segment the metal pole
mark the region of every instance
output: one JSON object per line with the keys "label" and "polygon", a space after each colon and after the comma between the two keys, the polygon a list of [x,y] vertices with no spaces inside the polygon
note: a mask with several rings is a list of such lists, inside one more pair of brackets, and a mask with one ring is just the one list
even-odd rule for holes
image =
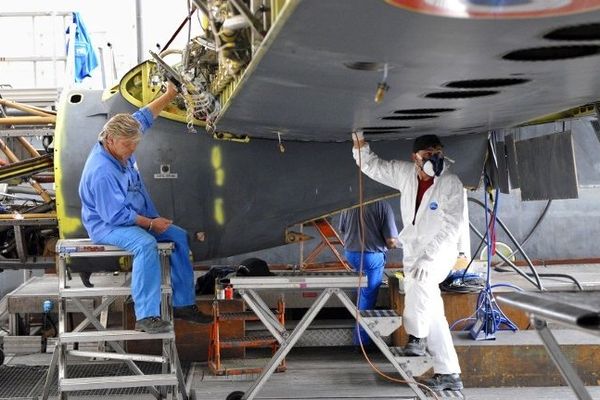
{"label": "metal pole", "polygon": [[535,317],[533,317],[533,321],[535,328],[539,335],[549,355],[564,379],[575,393],[578,399],[583,400],[592,400],[592,398],[574,369],[561,351],[560,347],[547,325],[546,321]]}
{"label": "metal pole", "polygon": [[135,8],[136,12],[136,27],[137,49],[137,63],[142,63],[143,59],[144,59],[143,54],[143,47],[144,49],[143,41],[142,6],[142,0],[136,0],[136,4]]}
{"label": "metal pole", "polygon": [[101,71],[102,81],[102,85],[103,89],[107,87],[106,82],[105,60],[104,55],[104,50],[102,47],[98,47],[99,56],[100,60]]}

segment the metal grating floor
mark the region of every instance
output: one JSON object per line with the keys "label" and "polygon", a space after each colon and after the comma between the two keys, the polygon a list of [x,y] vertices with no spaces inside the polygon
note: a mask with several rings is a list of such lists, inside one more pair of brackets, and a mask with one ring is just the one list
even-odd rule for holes
{"label": "metal grating floor", "polygon": [[[20,398],[34,398],[41,395],[48,367],[44,366],[18,366],[0,365],[0,400]],[[132,373],[125,363],[115,363],[93,362],[85,364],[70,364],[67,369],[67,376],[71,378],[88,377],[132,375]],[[87,396],[138,395],[151,393],[144,387],[138,388],[100,389],[89,391],[79,391],[71,392],[69,396]],[[146,374],[161,374],[161,365],[156,363],[146,363],[138,362],[138,367]],[[58,396],[56,373],[50,389],[50,396]],[[190,365],[182,365],[183,373],[185,377]]]}
{"label": "metal grating floor", "polygon": [[34,397],[36,392],[41,392],[46,374],[47,367],[43,366],[14,366],[0,365],[0,399],[8,399]]}

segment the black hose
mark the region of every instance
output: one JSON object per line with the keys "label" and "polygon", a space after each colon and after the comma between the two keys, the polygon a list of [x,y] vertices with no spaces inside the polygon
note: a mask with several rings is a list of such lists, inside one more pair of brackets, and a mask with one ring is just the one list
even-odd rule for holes
{"label": "black hose", "polygon": [[[519,243],[506,226],[500,218],[497,215],[495,218],[505,232],[513,243],[515,245],[526,261],[537,283],[536,286],[542,291],[544,290],[543,286],[539,278],[539,276],[533,264]],[[487,212],[491,212],[482,202],[476,199],[469,197],[468,200],[476,203],[483,207]],[[516,268],[513,263],[509,261],[506,257],[499,253],[498,254],[503,260]],[[488,257],[490,256],[488,253]]]}
{"label": "black hose", "polygon": [[[552,202],[551,198],[550,200],[548,200],[544,209],[538,218],[536,222],[529,232],[521,242],[521,246],[524,246],[532,236],[535,231],[544,218]],[[507,257],[510,258],[513,256],[517,253],[517,250],[515,250]],[[501,267],[504,263],[500,263],[500,264],[495,267]]]}
{"label": "black hose", "polygon": [[[579,290],[584,291],[584,289],[580,282],[574,277],[570,275],[566,274],[548,273],[539,273],[539,276],[543,278],[565,278],[575,283]],[[494,269],[498,272],[510,272],[510,270],[502,268],[495,266]],[[528,276],[531,276],[531,273],[527,273]]]}
{"label": "black hose", "polygon": [[542,274],[538,274],[542,277],[548,277],[565,278],[570,280],[573,281],[578,288],[579,290],[584,291],[584,289],[577,279],[570,275],[566,274],[546,273],[540,273]]}
{"label": "black hose", "polygon": [[[539,276],[537,282],[531,279],[527,274],[522,271],[513,263],[500,253],[497,253],[499,257],[503,260],[512,268],[519,274],[528,281],[535,286],[540,290],[543,290],[542,287],[541,283],[539,281]],[[484,235],[479,232],[470,221],[469,225],[472,231],[476,233],[480,238],[484,238]],[[489,258],[489,253],[488,256]]]}
{"label": "black hose", "polygon": [[[507,258],[498,253],[503,261],[501,264],[494,266],[494,270],[501,272],[509,272],[509,270],[501,268],[501,265],[508,264],[519,273],[520,272],[514,264],[507,259],[513,256],[517,251],[521,252],[528,263],[533,272],[534,273],[524,273],[529,277],[536,277],[539,283],[539,277],[558,278],[565,278],[575,283],[579,290],[584,291],[584,289],[580,282],[574,277],[567,274],[545,273],[537,273],[530,260],[526,255],[522,247],[530,238],[544,218],[553,200],[548,200],[547,204],[534,225],[520,245],[508,229],[498,217],[496,218],[509,237],[517,247],[517,250],[513,251]],[[471,226],[482,239],[478,248],[475,254],[479,251],[479,249],[485,240],[485,238]],[[486,206],[476,199],[468,198],[470,200],[484,207]],[[538,286],[540,290],[544,289]],[[472,260],[467,267],[471,264]],[[528,280],[533,283],[529,278]]]}

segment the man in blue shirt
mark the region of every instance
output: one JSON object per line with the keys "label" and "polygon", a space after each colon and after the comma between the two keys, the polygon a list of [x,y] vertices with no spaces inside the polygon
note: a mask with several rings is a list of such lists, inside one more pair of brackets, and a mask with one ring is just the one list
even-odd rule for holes
{"label": "man in blue shirt", "polygon": [[[368,280],[368,286],[360,289],[360,298],[358,306],[360,310],[371,310],[375,307],[378,293],[382,280],[386,259],[387,248],[396,248],[398,233],[393,212],[391,207],[386,201],[377,201],[363,206],[362,220],[364,224],[364,231],[361,226],[360,207],[342,211],[340,218],[339,229],[343,236],[345,256],[355,271],[359,271],[361,266],[361,254],[363,254],[362,269]],[[364,345],[370,343],[370,339],[365,331],[360,327],[359,333],[355,331],[354,340],[355,344],[359,344],[359,340]],[[364,250],[362,246],[362,232],[364,232]]]}
{"label": "man in blue shirt", "polygon": [[187,232],[174,224],[170,220],[159,215],[146,189],[133,154],[144,133],[151,127],[155,118],[176,96],[177,92],[173,84],[168,82],[166,92],[146,106],[133,114],[118,114],[111,118],[104,126],[86,161],[79,186],[79,193],[82,205],[82,221],[90,237],[96,243],[118,246],[134,253],[131,288],[132,296],[135,304],[136,330],[152,333],[166,332],[173,328],[169,322],[160,319],[160,293],[161,271],[156,242],[174,242],[175,248],[170,258],[173,295],[174,317],[198,323],[211,323],[213,318],[199,312],[196,306],[193,269],[189,257],[189,246]]}

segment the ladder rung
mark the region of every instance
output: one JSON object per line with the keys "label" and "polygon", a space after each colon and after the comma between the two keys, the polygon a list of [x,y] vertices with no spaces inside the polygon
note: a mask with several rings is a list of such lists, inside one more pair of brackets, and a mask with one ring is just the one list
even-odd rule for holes
{"label": "ladder rung", "polygon": [[127,360],[145,362],[165,363],[168,362],[165,357],[159,356],[154,356],[142,354],[127,353],[127,354],[93,351],[69,350],[67,353],[72,356],[88,358],[104,359],[117,360]]}
{"label": "ladder rung", "polygon": [[132,330],[109,330],[105,331],[96,331],[72,332],[60,333],[59,342],[63,344],[72,343],[79,343],[105,341],[116,341],[139,340],[167,339],[171,339],[175,337],[174,332],[154,333],[154,334]]}
{"label": "ladder rung", "polygon": [[[112,296],[125,296],[130,295],[131,291],[130,287],[126,286],[118,286],[116,287],[104,287],[82,288],[67,288],[59,290],[59,295],[64,298],[75,297],[89,297]],[[162,293],[171,293],[172,291],[170,287],[166,286],[161,286]]]}
{"label": "ladder rung", "polygon": [[396,330],[402,325],[402,318],[395,310],[364,310],[360,312],[362,320],[368,324],[373,332],[382,336],[388,336]]}
{"label": "ladder rung", "polygon": [[395,310],[363,310],[359,312],[363,318],[380,318],[401,317],[400,313],[399,315]]}
{"label": "ladder rung", "polygon": [[395,359],[407,373],[409,373],[413,376],[421,376],[426,372],[433,367],[433,360],[432,356],[428,354],[424,356],[406,356],[404,355],[402,347],[390,347],[389,350]]}
{"label": "ladder rung", "polygon": [[175,374],[152,374],[150,375],[136,375],[86,378],[65,378],[60,380],[59,386],[61,391],[93,390],[100,388],[105,389],[135,387],[160,386],[174,386],[179,383]]}
{"label": "ladder rung", "polygon": [[255,347],[263,347],[278,344],[277,340],[272,337],[273,336],[266,336],[248,336],[240,338],[229,338],[220,340],[220,347],[223,348]]}
{"label": "ladder rung", "polygon": [[122,296],[129,295],[131,292],[130,287],[126,286],[118,286],[116,287],[104,287],[82,288],[67,288],[59,290],[59,295],[64,298],[73,297],[88,297],[111,296]]}

